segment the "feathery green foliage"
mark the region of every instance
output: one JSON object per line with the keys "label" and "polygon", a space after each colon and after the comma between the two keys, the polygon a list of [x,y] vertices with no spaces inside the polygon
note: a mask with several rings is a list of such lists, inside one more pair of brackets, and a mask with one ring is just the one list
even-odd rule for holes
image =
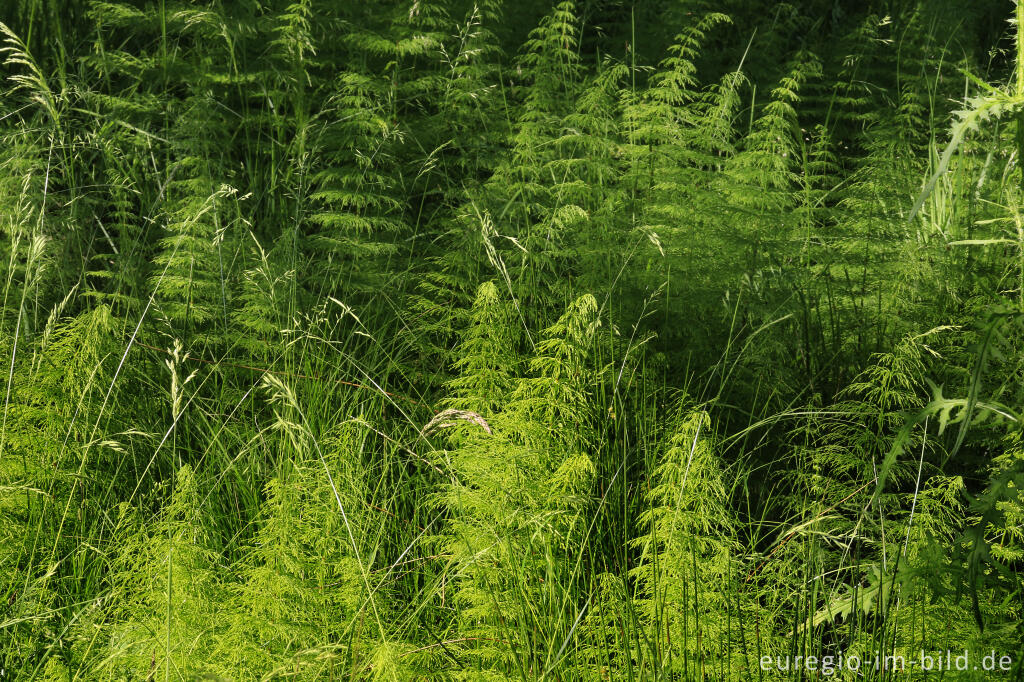
{"label": "feathery green foliage", "polygon": [[[923,677],[912,663],[945,650],[1010,657],[1006,677],[1024,675],[1023,501],[1024,181],[1024,4],[1005,0],[580,2],[259,0],[14,0],[0,4],[0,340],[0,680],[740,680]],[[824,669],[837,656],[907,663],[907,668]],[[995,671],[967,669],[957,679],[991,679]]]}

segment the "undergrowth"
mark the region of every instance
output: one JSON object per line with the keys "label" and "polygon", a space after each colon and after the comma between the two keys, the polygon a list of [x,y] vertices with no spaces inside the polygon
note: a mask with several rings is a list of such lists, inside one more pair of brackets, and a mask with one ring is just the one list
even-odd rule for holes
{"label": "undergrowth", "polygon": [[716,680],[933,678],[920,659],[967,651],[979,667],[945,672],[955,680],[1024,676],[1024,436],[1021,429],[1024,310],[1024,50],[1018,45],[1024,6],[1016,2],[578,2],[411,0],[366,3],[299,0],[14,0],[0,5],[0,289],[0,359],[0,680]]}

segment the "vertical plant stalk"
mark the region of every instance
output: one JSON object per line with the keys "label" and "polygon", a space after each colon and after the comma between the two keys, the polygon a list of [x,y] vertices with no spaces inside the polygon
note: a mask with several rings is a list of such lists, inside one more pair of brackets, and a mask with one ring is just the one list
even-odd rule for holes
{"label": "vertical plant stalk", "polygon": [[167,556],[168,566],[167,602],[166,617],[165,650],[165,656],[166,654],[164,677],[165,682],[169,682],[170,678],[171,658],[171,638],[172,616],[172,595],[173,561],[172,557],[173,551],[173,533],[169,533],[168,539],[170,543]]}
{"label": "vertical plant stalk", "polygon": [[[1016,75],[1015,94],[1018,101],[1024,99],[1024,36],[1022,32],[1024,24],[1024,1],[1016,0],[1015,5],[1016,41]],[[1017,113],[1016,130],[1017,160],[1020,171],[1019,197],[1024,199],[1024,108]],[[1021,231],[1019,216],[1017,222],[1019,243],[1018,247],[1018,258],[1020,262],[1019,304],[1024,310],[1024,242],[1020,242]],[[1020,211],[1014,211],[1018,216]]]}

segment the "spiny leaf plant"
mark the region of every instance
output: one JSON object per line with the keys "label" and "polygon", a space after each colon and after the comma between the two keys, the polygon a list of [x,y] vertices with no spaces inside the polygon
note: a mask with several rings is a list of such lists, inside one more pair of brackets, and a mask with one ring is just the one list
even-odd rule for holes
{"label": "spiny leaf plant", "polygon": [[[565,602],[579,571],[578,554],[584,541],[585,511],[595,468],[587,455],[586,428],[588,403],[585,369],[597,319],[596,300],[583,296],[547,331],[528,367],[533,375],[513,378],[506,404],[481,424],[471,419],[456,428],[453,451],[434,454],[452,468],[453,481],[439,500],[451,511],[447,530],[437,539],[448,558],[459,627],[473,639],[467,651],[477,671],[510,676],[529,670],[538,673],[556,663],[557,645],[571,626],[572,604]],[[500,335],[483,344],[471,331],[460,350],[465,354],[462,376],[450,386],[454,391],[491,382],[487,368],[509,350],[509,338],[501,336],[501,325],[489,326]],[[502,312],[493,285],[483,285],[472,315],[477,322]]]}
{"label": "spiny leaf plant", "polygon": [[[650,506],[638,519],[645,532],[633,541],[640,550],[638,566],[632,570],[638,587],[637,604],[646,622],[652,667],[660,673],[697,678],[732,675],[736,666],[743,670],[749,665],[723,645],[739,637],[731,628],[749,628],[750,603],[732,602],[739,569],[735,519],[728,508],[728,488],[714,445],[715,433],[708,413],[700,409],[687,409],[684,402],[669,435],[648,495]],[[719,617],[738,608],[733,620]]]}

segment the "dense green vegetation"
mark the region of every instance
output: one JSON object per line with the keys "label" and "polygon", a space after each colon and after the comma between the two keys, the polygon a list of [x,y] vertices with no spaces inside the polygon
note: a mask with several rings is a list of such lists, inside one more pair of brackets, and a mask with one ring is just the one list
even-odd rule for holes
{"label": "dense green vegetation", "polygon": [[[1024,6],[1005,0],[741,0],[370,0],[10,0],[0,3],[3,55],[0,113],[0,356],[5,371],[0,439],[0,680],[625,680],[907,679],[913,672],[871,665],[882,654],[918,661],[919,651],[1009,655],[1014,670],[947,672],[952,680],[1024,677],[1024,166],[1024,49],[1017,42]],[[779,666],[788,656],[863,658],[862,670]]]}

